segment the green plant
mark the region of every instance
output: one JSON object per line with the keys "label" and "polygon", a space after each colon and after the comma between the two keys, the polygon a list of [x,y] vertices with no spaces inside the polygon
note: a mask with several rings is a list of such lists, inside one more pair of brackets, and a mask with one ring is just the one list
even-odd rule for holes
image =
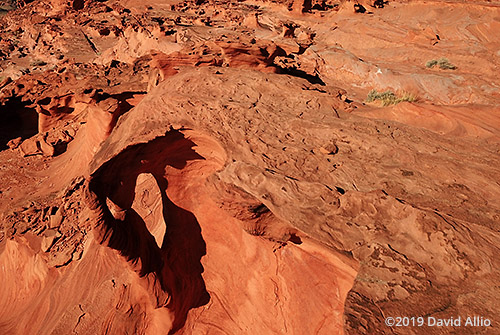
{"label": "green plant", "polygon": [[442,58],[438,59],[433,59],[427,62],[426,65],[427,68],[432,68],[435,66],[440,66],[438,67],[444,70],[455,70],[457,67],[455,65],[451,64],[447,58]]}
{"label": "green plant", "polygon": [[30,63],[31,68],[32,67],[38,67],[47,65],[48,64],[44,61],[40,60],[35,60]]}
{"label": "green plant", "polygon": [[384,92],[379,92],[374,89],[369,92],[366,101],[371,102],[380,101],[383,106],[395,105],[401,102],[412,102],[416,101],[416,95],[403,91],[401,95],[397,95],[393,92],[389,90]]}

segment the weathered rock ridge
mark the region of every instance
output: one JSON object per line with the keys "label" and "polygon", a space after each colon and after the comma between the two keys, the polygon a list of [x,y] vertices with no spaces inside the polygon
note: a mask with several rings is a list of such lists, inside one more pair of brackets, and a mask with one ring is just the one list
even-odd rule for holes
{"label": "weathered rock ridge", "polygon": [[[497,76],[499,57],[500,4],[492,1],[242,1],[124,1],[46,1],[20,2],[0,19],[0,272],[0,334],[497,334],[500,320],[499,289],[500,203],[500,81]],[[490,319],[490,327],[390,327],[384,319],[397,316],[447,318],[479,316]],[[413,93],[417,100],[384,107],[364,100],[371,89]],[[447,56],[455,69],[425,67],[427,61]]]}

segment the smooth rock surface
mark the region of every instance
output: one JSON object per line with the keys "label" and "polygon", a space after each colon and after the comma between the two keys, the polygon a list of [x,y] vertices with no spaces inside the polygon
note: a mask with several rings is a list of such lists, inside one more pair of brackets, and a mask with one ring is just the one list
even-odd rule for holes
{"label": "smooth rock surface", "polygon": [[[500,63],[500,3],[496,1],[177,1],[73,1],[39,0],[19,3],[0,12],[0,300],[0,334],[497,334],[500,320],[499,289],[500,158],[500,79],[496,74]],[[479,316],[490,319],[491,327],[388,327],[384,318],[398,316],[448,318]],[[372,89],[416,96],[415,100],[385,107],[365,100]],[[456,68],[425,67],[428,61],[445,57]]]}

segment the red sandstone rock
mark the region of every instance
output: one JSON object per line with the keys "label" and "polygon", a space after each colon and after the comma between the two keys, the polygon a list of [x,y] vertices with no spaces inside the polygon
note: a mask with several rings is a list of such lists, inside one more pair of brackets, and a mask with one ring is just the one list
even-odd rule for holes
{"label": "red sandstone rock", "polygon": [[[478,1],[258,1],[252,2],[127,0],[123,1],[32,1],[0,18],[0,172],[0,334],[445,334],[498,333],[498,251],[500,138],[498,59],[498,4]],[[475,314],[491,320],[492,327],[389,327],[383,320],[390,316],[466,317]],[[414,93],[416,101],[383,107],[365,102],[370,90]],[[427,68],[425,62],[446,56],[456,69]]]}

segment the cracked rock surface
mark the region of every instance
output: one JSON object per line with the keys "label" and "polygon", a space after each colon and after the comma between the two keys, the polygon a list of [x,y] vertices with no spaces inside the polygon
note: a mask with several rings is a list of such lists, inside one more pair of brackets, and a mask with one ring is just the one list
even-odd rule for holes
{"label": "cracked rock surface", "polygon": [[[500,81],[498,77],[500,4],[493,1],[202,1],[39,1],[0,4],[0,304],[0,334],[497,334],[500,320],[499,289],[500,157]],[[383,320],[397,316],[446,318],[481,316],[492,321],[490,327],[389,327]],[[417,99],[388,106],[365,100],[372,89],[412,95]],[[456,68],[425,67],[429,60],[446,57]]]}

